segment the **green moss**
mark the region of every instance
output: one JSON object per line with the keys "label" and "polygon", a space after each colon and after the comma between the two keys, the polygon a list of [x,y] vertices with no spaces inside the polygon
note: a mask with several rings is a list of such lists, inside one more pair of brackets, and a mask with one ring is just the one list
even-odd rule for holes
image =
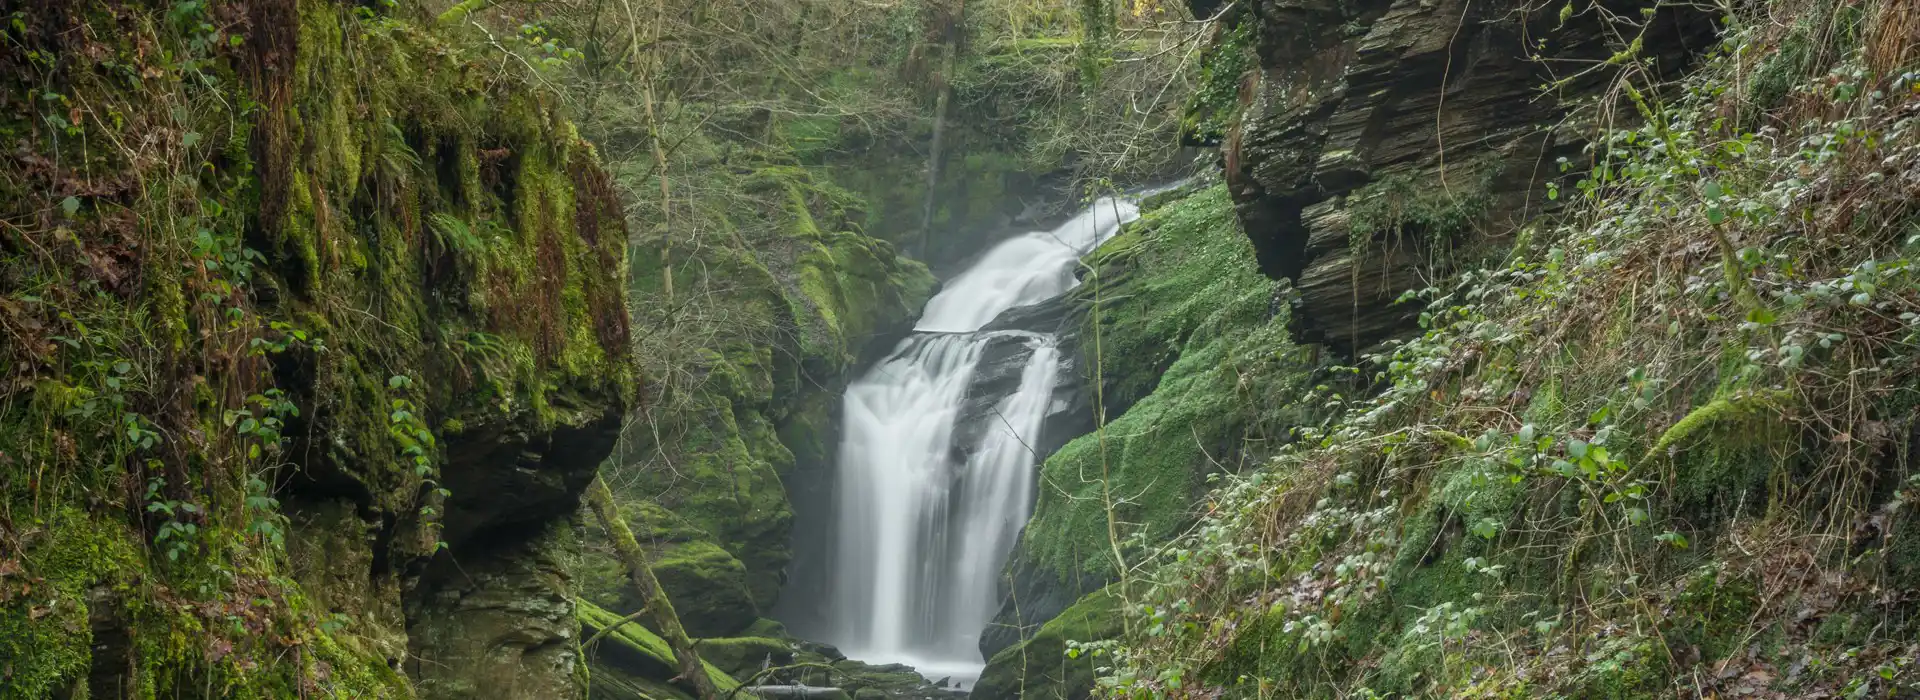
{"label": "green moss", "polygon": [[[44,150],[54,167],[113,174],[127,185],[115,204],[125,221],[105,228],[94,207],[73,209],[76,250],[121,246],[138,276],[104,289],[87,269],[0,252],[0,274],[43,294],[67,315],[47,328],[75,339],[23,375],[33,394],[0,417],[0,486],[8,513],[58,514],[43,534],[25,538],[17,576],[61,600],[53,605],[0,590],[1,645],[32,640],[35,651],[13,654],[0,698],[18,688],[34,698],[63,693],[89,669],[133,672],[123,681],[143,696],[287,697],[313,692],[359,697],[405,697],[413,691],[387,660],[407,655],[397,587],[384,591],[381,571],[414,570],[432,551],[432,486],[403,461],[390,413],[400,397],[452,434],[471,424],[531,433],[624,410],[631,383],[618,276],[625,262],[622,224],[590,237],[574,209],[592,199],[570,176],[599,168],[539,89],[506,77],[488,85],[469,71],[458,39],[332,0],[284,3],[292,14],[201,25],[196,8],[96,0],[76,5],[75,26],[49,36],[9,35],[59,54],[115,57],[62,65],[45,78],[73,97],[109,106],[116,139],[171,144],[167,156],[127,162],[112,138],[24,135],[20,147]],[[502,223],[523,214],[536,224],[554,257],[515,237],[483,250],[438,248],[422,224],[439,214]],[[508,179],[525,188],[442,187],[437,170],[480,183],[472,146],[485,141],[524,156]],[[555,300],[546,324],[520,322],[525,299]],[[63,209],[58,202],[9,199],[3,216]],[[299,423],[283,443],[245,429]],[[483,363],[453,345],[492,337]],[[299,483],[279,494],[258,493],[253,481]],[[389,376],[417,381],[408,393],[391,390]],[[336,495],[364,512],[342,520]],[[282,541],[319,560],[293,562]],[[10,344],[0,351],[11,374],[18,367]],[[0,167],[8,192],[22,171]],[[265,415],[282,398],[299,409]],[[137,247],[94,237],[108,230]],[[360,515],[385,525],[377,539]]]}
{"label": "green moss", "polygon": [[1093,694],[1097,667],[1106,664],[1102,658],[1068,649],[1071,642],[1086,643],[1112,639],[1122,632],[1121,601],[1108,587],[1083,597],[1056,617],[1043,625],[1032,637],[997,653],[985,667],[973,692],[978,698],[1013,698],[1055,700],[1084,699]]}
{"label": "green moss", "polygon": [[[758,617],[758,609],[748,585],[747,568],[725,550],[709,542],[693,541],[672,546],[659,553],[652,566],[663,588],[668,594],[689,634],[698,637],[722,636],[740,631]],[[625,609],[638,609],[637,601],[632,601]]]}
{"label": "green moss", "polygon": [[1049,458],[1041,469],[1042,492],[1026,534],[1026,554],[1065,578],[1076,572],[1100,574],[1112,570],[1107,505],[1112,505],[1121,538],[1140,536],[1157,542],[1191,520],[1191,507],[1209,472],[1236,469],[1285,440],[1287,428],[1305,418],[1292,399],[1303,393],[1311,364],[1287,340],[1285,313],[1273,313],[1276,288],[1256,270],[1250,245],[1239,233],[1223,186],[1212,186],[1146,215],[1140,223],[1093,254],[1097,275],[1075,293],[1084,304],[1098,303],[1080,336],[1089,366],[1099,368],[1109,404],[1132,405],[1098,432],[1075,439]]}
{"label": "green moss", "polygon": [[1790,393],[1781,390],[1737,394],[1719,398],[1694,409],[1663,432],[1650,449],[1650,453],[1658,455],[1679,444],[1698,433],[1706,427],[1745,419],[1761,412],[1778,411],[1780,406],[1791,398]]}
{"label": "green moss", "polygon": [[[666,641],[637,622],[630,622],[601,637],[600,646],[585,650],[594,664],[593,694],[598,697],[691,698],[687,690],[670,683],[678,674],[678,666],[671,648]],[[591,636],[624,618],[582,600],[577,609],[584,632]],[[716,690],[729,692],[741,685],[733,677],[710,663],[705,663],[707,673]]]}
{"label": "green moss", "polygon": [[0,580],[0,657],[10,660],[0,672],[0,698],[28,700],[55,696],[85,679],[91,663],[92,634],[89,613],[93,590],[102,589],[114,596],[129,583],[128,575],[143,566],[131,535],[75,509],[62,508],[45,524],[46,530],[62,534],[41,546],[27,548],[20,559],[0,558],[0,571],[9,563],[18,567]]}
{"label": "green moss", "polygon": [[788,632],[783,623],[776,620],[765,618],[760,618],[747,628],[741,631],[741,635],[745,637],[752,637],[778,639],[785,639],[789,637]]}
{"label": "green moss", "polygon": [[785,665],[793,659],[793,649],[790,643],[777,638],[744,636],[740,637],[702,639],[696,644],[703,660],[745,682],[764,667]]}

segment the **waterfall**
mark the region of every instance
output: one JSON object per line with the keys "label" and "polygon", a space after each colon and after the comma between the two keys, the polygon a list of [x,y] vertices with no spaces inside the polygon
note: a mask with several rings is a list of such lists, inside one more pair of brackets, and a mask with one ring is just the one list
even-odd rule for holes
{"label": "waterfall", "polygon": [[[931,678],[949,675],[967,684],[982,666],[976,642],[1000,604],[999,571],[1032,507],[1036,462],[1032,447],[1052,406],[1052,394],[1063,362],[1053,334],[1018,330],[983,330],[1006,310],[1054,299],[1077,285],[1077,260],[1139,214],[1127,200],[1103,199],[1056,229],[1029,233],[998,244],[929,301],[914,333],[846,390],[833,505],[835,515],[825,638],[856,660],[909,663]],[[1022,344],[1024,361],[1015,390],[1003,396],[977,396],[976,374],[989,347],[996,343]],[[968,402],[992,401],[982,430],[960,430]]]}

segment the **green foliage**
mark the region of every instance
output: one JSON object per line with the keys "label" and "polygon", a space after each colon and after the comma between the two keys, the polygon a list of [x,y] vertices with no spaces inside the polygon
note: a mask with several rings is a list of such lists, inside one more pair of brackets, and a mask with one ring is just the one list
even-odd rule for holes
{"label": "green foliage", "polygon": [[1480,176],[1467,175],[1457,190],[1417,181],[1409,175],[1391,174],[1374,181],[1349,196],[1348,225],[1350,247],[1364,251],[1382,239],[1396,244],[1404,237],[1411,237],[1444,254],[1456,243],[1463,241],[1485,215],[1490,202],[1488,192],[1491,173]]}
{"label": "green foliage", "polygon": [[1186,106],[1186,117],[1183,125],[1184,135],[1191,141],[1213,143],[1224,139],[1232,123],[1239,118],[1242,87],[1249,71],[1257,69],[1257,59],[1253,46],[1254,33],[1257,23],[1242,15],[1236,15],[1222,31],[1218,38],[1208,44],[1200,57],[1200,75]]}

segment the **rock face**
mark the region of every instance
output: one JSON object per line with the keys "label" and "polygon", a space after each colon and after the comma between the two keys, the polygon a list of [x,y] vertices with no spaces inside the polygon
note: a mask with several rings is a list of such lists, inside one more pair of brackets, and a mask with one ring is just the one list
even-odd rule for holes
{"label": "rock face", "polygon": [[[1594,9],[1585,9],[1562,20],[1551,12],[1530,12],[1519,2],[1456,0],[1260,0],[1232,10],[1231,22],[1250,23],[1258,69],[1243,77],[1240,118],[1222,144],[1227,179],[1242,223],[1268,276],[1292,280],[1300,298],[1300,339],[1354,352],[1411,329],[1417,307],[1393,304],[1405,290],[1423,288],[1462,261],[1496,251],[1523,223],[1546,208],[1545,181],[1559,176],[1558,157],[1581,166],[1582,127],[1559,124],[1568,103],[1595,98],[1607,85],[1604,72],[1577,73],[1578,68],[1609,60]],[[1663,70],[1676,71],[1711,40],[1711,25],[1701,13],[1662,5],[1643,40]],[[1638,16],[1641,2],[1603,2],[1613,14]],[[1210,2],[1194,2],[1196,12],[1215,9]],[[1543,96],[1541,87],[1557,80],[1565,80]]]}
{"label": "rock face", "polygon": [[[37,107],[2,97],[11,158],[0,164],[0,218],[49,232],[12,228],[0,246],[0,368],[0,485],[6,513],[38,513],[0,562],[0,698],[177,696],[423,698],[575,698],[583,692],[569,567],[580,549],[571,514],[616,437],[635,390],[624,289],[626,221],[598,158],[540,86],[511,75],[482,76],[457,29],[435,27],[421,11],[337,0],[275,0],[170,6],[104,0],[34,5],[8,36],[41,55],[92,57],[33,69],[19,51],[0,56],[0,79],[15,96],[24,85],[58,86],[65,98],[106,106],[96,118],[68,112],[55,130]],[[114,410],[73,410],[73,397],[113,396]],[[31,489],[17,475],[32,472],[47,479]],[[52,344],[40,335],[80,338],[86,343]]]}
{"label": "rock face", "polygon": [[437,561],[428,583],[407,605],[412,656],[407,668],[421,696],[444,698],[492,697],[533,698],[578,697],[577,673],[581,663],[576,650],[580,626],[575,618],[568,564],[579,555],[579,541],[572,524],[562,519],[548,522],[522,541],[468,549],[482,554],[462,557],[457,567],[452,561]]}

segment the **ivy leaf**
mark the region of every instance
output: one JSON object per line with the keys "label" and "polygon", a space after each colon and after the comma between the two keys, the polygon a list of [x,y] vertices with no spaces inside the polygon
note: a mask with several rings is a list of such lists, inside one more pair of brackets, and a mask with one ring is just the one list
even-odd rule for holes
{"label": "ivy leaf", "polygon": [[1500,522],[1495,519],[1490,517],[1486,517],[1475,522],[1471,529],[1473,534],[1483,539],[1491,540],[1495,538],[1498,534]]}

